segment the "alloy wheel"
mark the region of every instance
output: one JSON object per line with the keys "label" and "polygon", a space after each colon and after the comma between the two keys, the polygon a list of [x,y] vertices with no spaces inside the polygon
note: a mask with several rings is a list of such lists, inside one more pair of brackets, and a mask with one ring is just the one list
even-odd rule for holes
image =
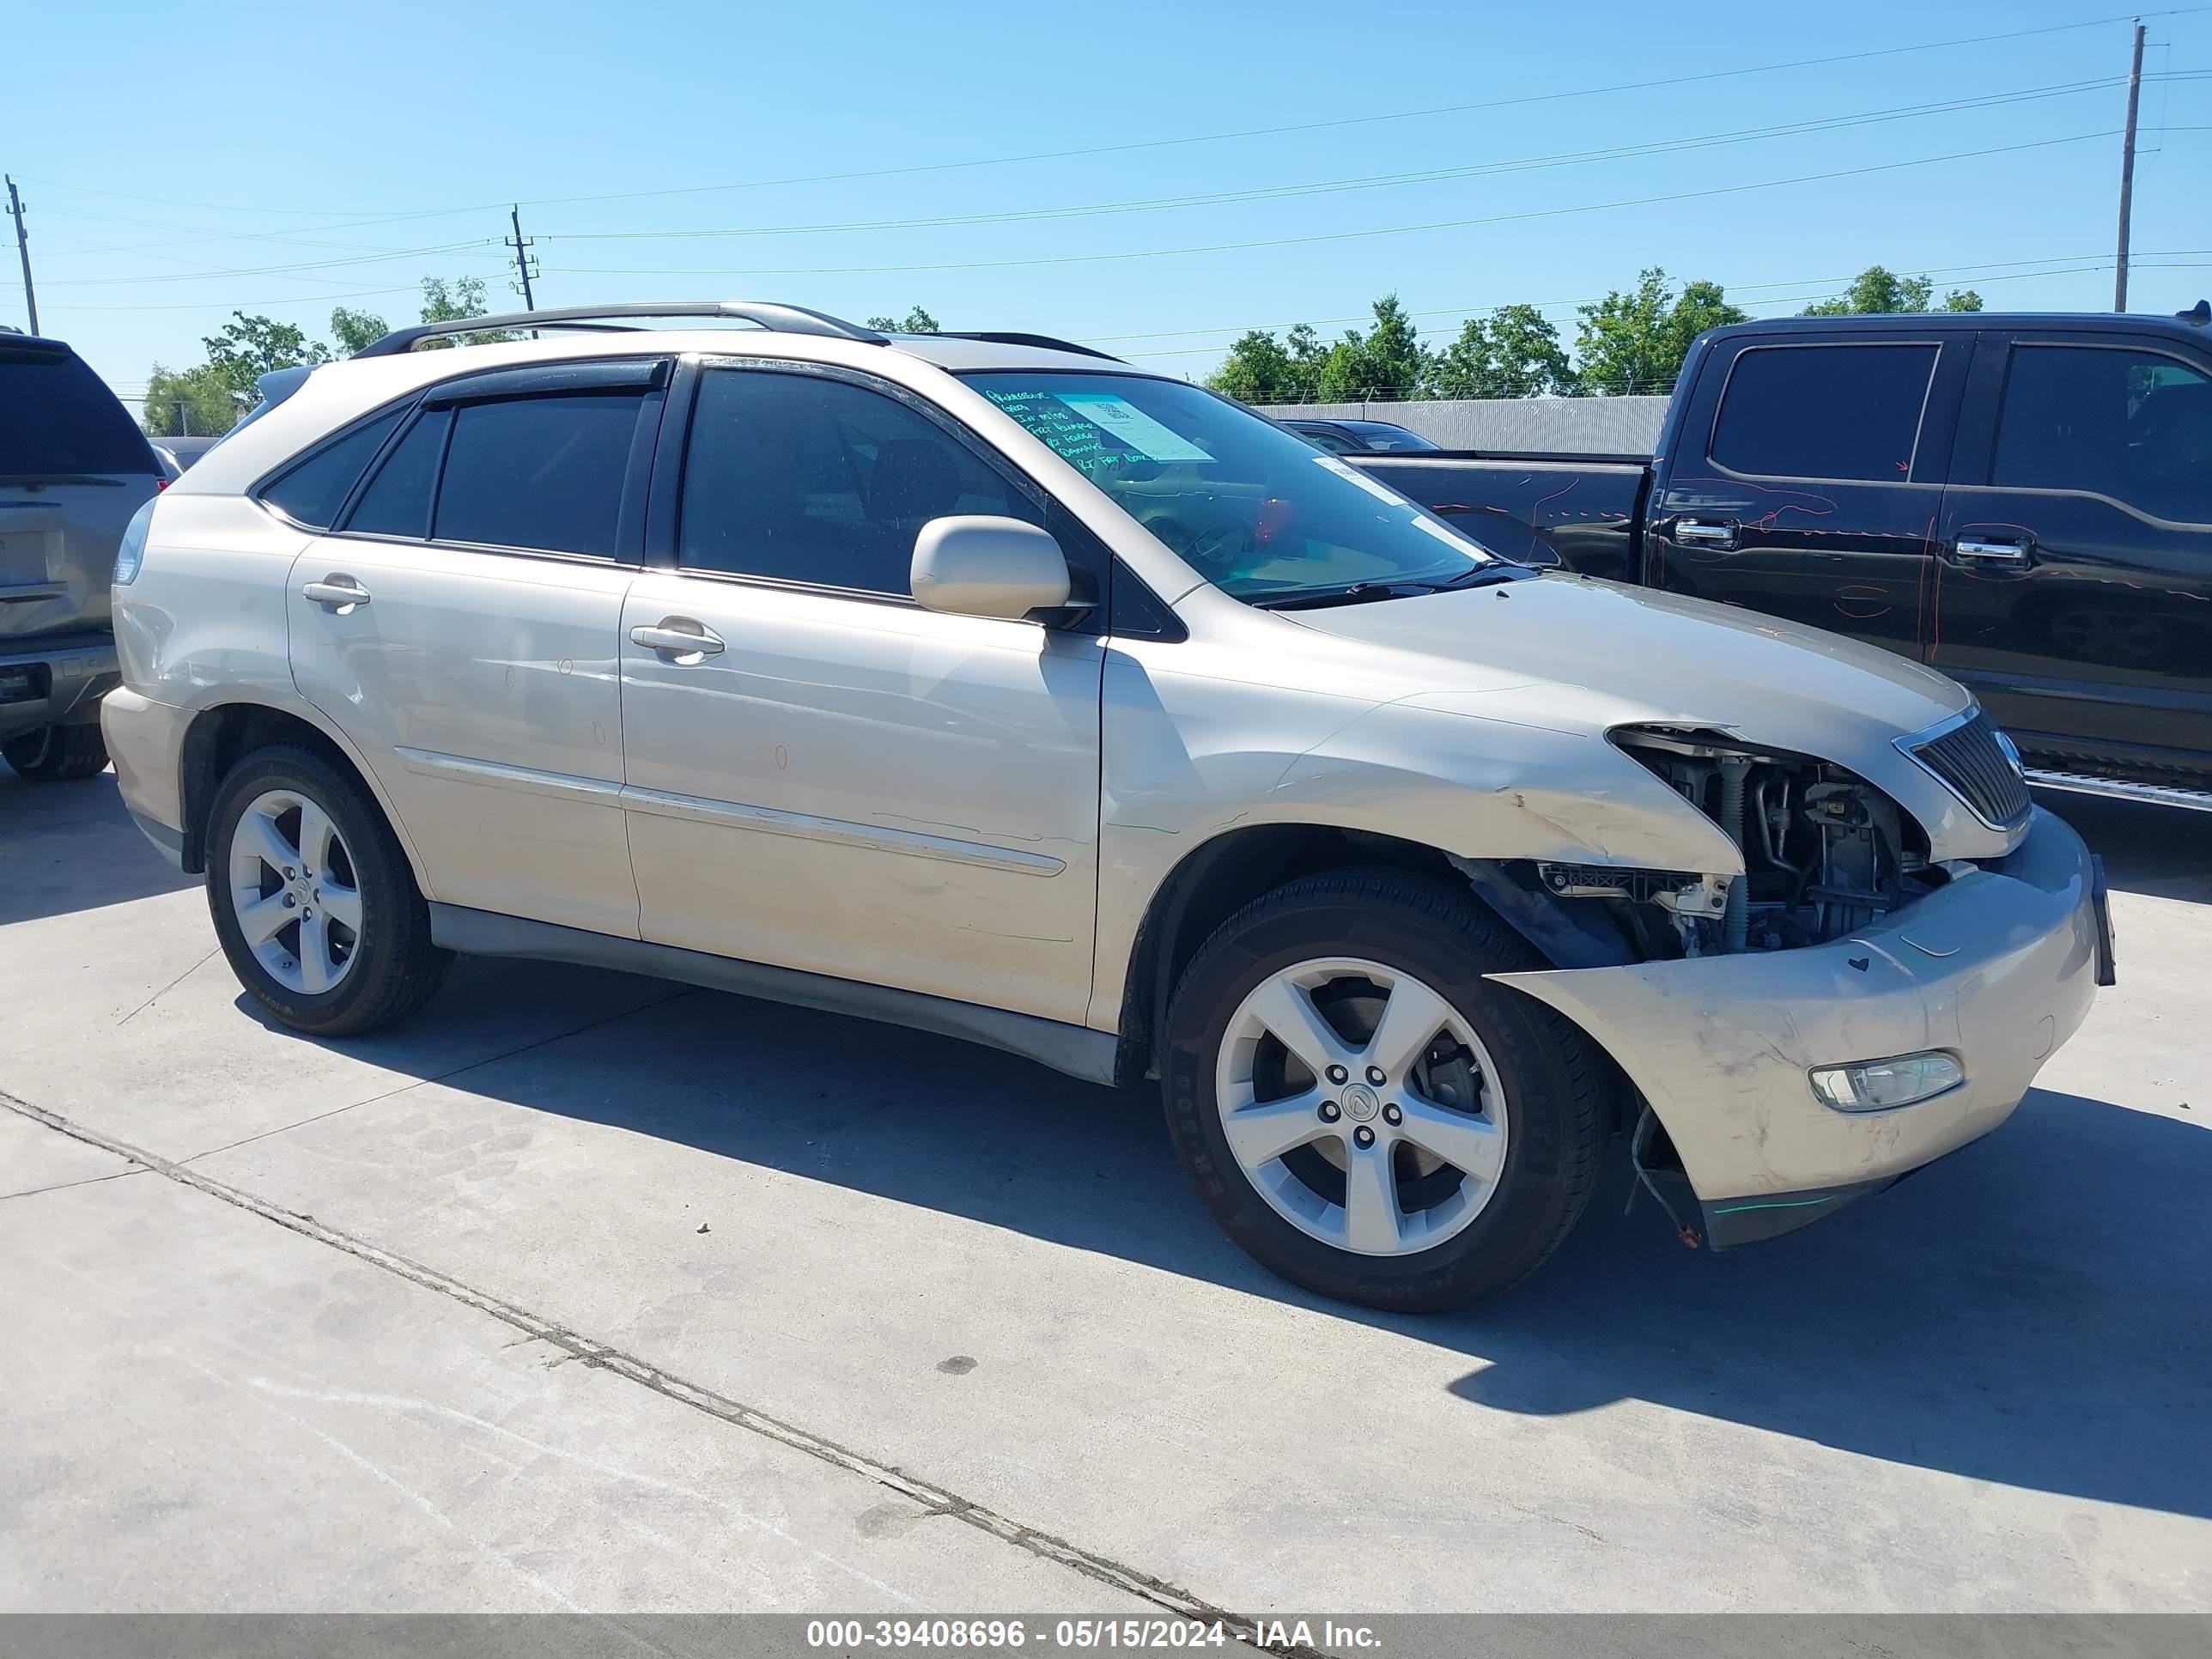
{"label": "alloy wheel", "polygon": [[326,809],[297,790],[278,789],[262,793],[246,806],[231,838],[228,891],[243,942],[265,972],[290,991],[316,995],[334,989],[353,968],[360,940],[362,903],[352,856]]}
{"label": "alloy wheel", "polygon": [[1228,1146],[1255,1188],[1276,1213],[1321,1242],[1359,1255],[1397,1257],[1434,1248],[1467,1228],[1492,1200],[1504,1172],[1510,1132],[1506,1102],[1490,1057],[1468,1021],[1435,990],[1413,975],[1364,958],[1330,958],[1300,963],[1269,975],[1246,996],[1229,1021],[1217,1060],[1216,1098]]}

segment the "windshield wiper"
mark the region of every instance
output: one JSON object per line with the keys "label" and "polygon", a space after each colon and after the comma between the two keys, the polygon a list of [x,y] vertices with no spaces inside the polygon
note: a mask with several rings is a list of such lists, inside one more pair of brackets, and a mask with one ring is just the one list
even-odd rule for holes
{"label": "windshield wiper", "polygon": [[1325,608],[1442,592],[1517,579],[1523,568],[1501,562],[1498,564],[1479,565],[1449,578],[1425,581],[1358,582],[1339,588],[1300,591],[1272,599],[1263,598],[1249,601],[1257,608],[1282,611]]}
{"label": "windshield wiper", "polygon": [[1425,594],[1439,591],[1434,585],[1421,583],[1361,581],[1340,588],[1301,591],[1273,599],[1256,599],[1250,602],[1257,608],[1280,611],[1327,608]]}

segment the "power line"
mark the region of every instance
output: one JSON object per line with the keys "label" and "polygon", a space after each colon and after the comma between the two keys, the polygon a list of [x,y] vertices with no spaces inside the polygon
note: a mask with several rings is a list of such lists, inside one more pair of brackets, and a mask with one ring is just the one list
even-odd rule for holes
{"label": "power line", "polygon": [[392,262],[395,260],[467,251],[483,251],[490,245],[490,239],[477,239],[353,258],[302,262],[289,264],[166,274],[151,276],[116,276],[69,279],[52,285],[85,286],[106,286],[196,282],[240,276],[274,275],[350,265]]}
{"label": "power line", "polygon": [[[1675,89],[1688,85],[2069,33],[2146,17],[2178,17],[2212,11],[2212,4],[2112,15],[2071,22],[1690,74],[1418,109],[1017,155],[661,189],[527,198],[534,207],[637,200],[941,173],[1137,152],[1462,114],[1638,91]],[[341,218],[354,227],[495,210],[496,203],[394,214],[368,209],[276,208],[255,204],[212,204],[41,180],[54,188],[210,211]],[[325,230],[350,228],[347,222],[297,228]]]}
{"label": "power line", "polygon": [[[1992,282],[2047,276],[2063,276],[2110,268],[2109,255],[2086,253],[1945,267],[1905,264],[1921,276],[1954,281]],[[1372,313],[1115,335],[1085,333],[1082,337],[1091,343],[1103,345],[1170,337],[1194,337],[1203,335],[1233,337],[1256,331],[1270,332],[1301,326],[1321,328],[1370,322]],[[1851,283],[1854,275],[1795,277],[1753,283],[1722,280],[1731,298],[1751,295],[1769,289],[1805,289],[1815,291],[1799,295],[1747,301],[1755,304],[1794,303],[1796,299],[1827,297],[1835,286]],[[1481,316],[1498,308],[1495,302],[1407,310],[1407,318]],[[1129,352],[1133,357],[1195,355],[1226,349],[1220,342],[1184,348]],[[1539,312],[1567,313],[1598,300],[1586,298],[1534,301]],[[2139,257],[2166,260],[2212,255],[2212,248],[2198,250],[2162,250]],[[2212,268],[2191,264],[2164,264],[2158,269]],[[2027,265],[2064,267],[2061,269],[2022,270]]]}
{"label": "power line", "polygon": [[633,267],[556,267],[568,274],[642,276],[762,276],[916,273],[991,269],[1011,269],[1135,260],[1216,252],[1252,251],[1478,227],[1713,198],[2077,143],[2115,136],[2117,129],[1744,184],[1565,207],[1367,229],[1158,249],[995,260],[810,267],[651,269]]}
{"label": "power line", "polygon": [[[1155,211],[1382,188],[1663,155],[2073,95],[2119,85],[2124,78],[2118,76],[1774,125],[1595,149],[1408,172],[1181,196],[1085,204],[897,219],[820,222],[734,228],[549,234],[550,241],[690,240],[957,227]],[[2184,71],[2184,79],[2212,78],[2206,71]]]}

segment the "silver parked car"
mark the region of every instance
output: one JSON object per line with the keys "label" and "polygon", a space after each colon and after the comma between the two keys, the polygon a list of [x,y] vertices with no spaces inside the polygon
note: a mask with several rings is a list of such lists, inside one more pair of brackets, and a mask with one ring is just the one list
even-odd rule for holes
{"label": "silver parked car", "polygon": [[28,780],[51,781],[89,777],[107,765],[98,722],[98,700],[117,679],[116,655],[109,625],[109,577],[125,526],[167,477],[148,441],[113,394],[65,343],[0,331],[0,757]]}
{"label": "silver parked car", "polygon": [[[2003,738],[1955,684],[1882,652],[1771,619],[1508,564],[1343,462],[1205,390],[1033,336],[887,337],[794,307],[641,306],[471,322],[545,337],[416,354],[413,328],[313,374],[174,483],[124,549],[114,591],[125,683],[104,714],[125,799],[151,839],[207,884],[215,930],[242,984],[277,1021],[323,1036],[362,1032],[416,1008],[456,951],[595,963],[966,1036],[1102,1083],[1158,1079],[1172,1136],[1206,1205],[1260,1261],[1307,1287],[1383,1308],[1436,1309],[1498,1290],[1534,1267],[1576,1222],[1612,1134],[1686,1230],[1725,1245],[1801,1225],[1995,1128],[2083,1017],[2111,961],[2097,867],[2068,826],[2033,807]],[[760,325],[630,328],[706,313]]]}

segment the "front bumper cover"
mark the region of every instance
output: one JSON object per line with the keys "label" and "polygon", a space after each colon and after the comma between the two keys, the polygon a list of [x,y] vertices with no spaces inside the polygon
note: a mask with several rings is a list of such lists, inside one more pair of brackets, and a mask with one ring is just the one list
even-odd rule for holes
{"label": "front bumper cover", "polygon": [[[1875,1189],[1995,1128],[2015,1107],[2042,1065],[2079,1026],[2108,967],[2101,888],[2093,859],[2070,826],[2040,809],[2011,855],[1985,865],[1861,933],[1820,946],[1613,967],[1499,975],[1496,978],[1551,1006],[1592,1036],[1620,1066],[1665,1127],[1715,1236],[1764,1237],[1826,1214],[1844,1200]],[[1936,1049],[1956,1054],[1966,1075],[1959,1085],[1927,1101],[1881,1111],[1839,1112],[1812,1093],[1811,1067]]]}

